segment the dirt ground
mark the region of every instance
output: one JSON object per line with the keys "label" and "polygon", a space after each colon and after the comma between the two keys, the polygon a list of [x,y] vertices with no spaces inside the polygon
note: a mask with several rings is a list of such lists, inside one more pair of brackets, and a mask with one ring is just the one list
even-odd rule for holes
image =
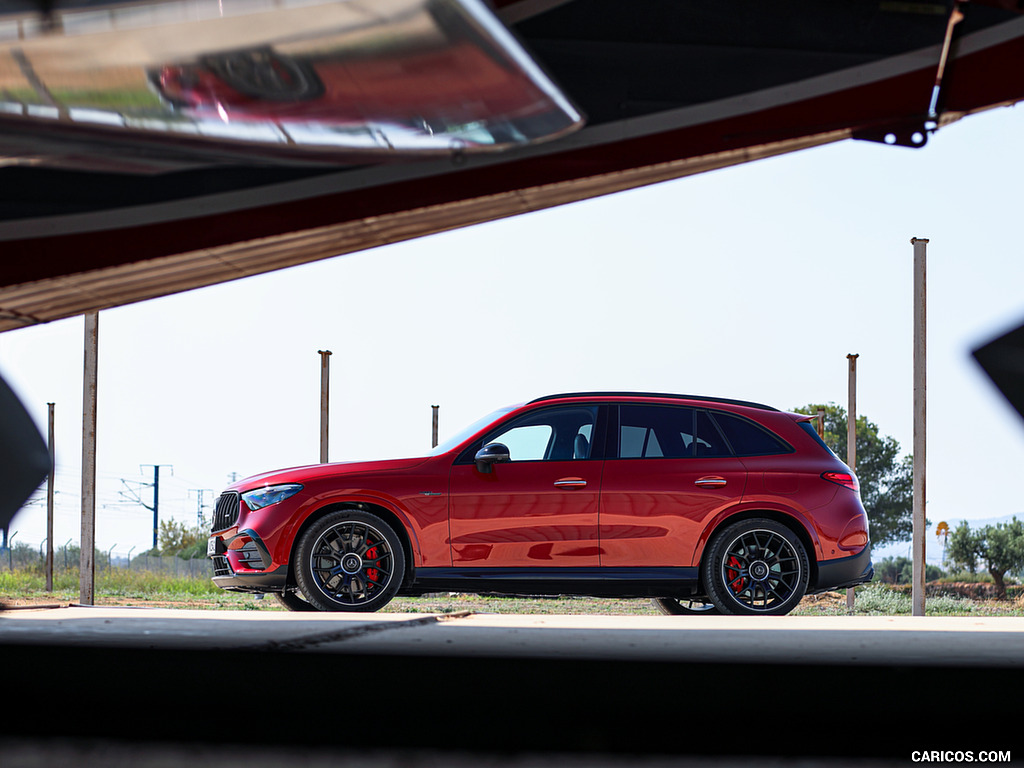
{"label": "dirt ground", "polygon": [[[481,613],[533,614],[650,615],[661,615],[650,599],[607,599],[580,597],[523,597],[446,593],[418,597],[398,597],[383,611],[405,613],[450,613],[462,611]],[[255,596],[233,593],[224,593],[207,597],[166,597],[98,595],[94,605],[193,610],[235,610],[284,611],[283,606],[270,594],[259,600]],[[37,593],[23,596],[0,595],[0,611],[64,607],[79,604],[79,595],[65,592],[50,594]],[[805,596],[795,611],[794,615],[842,615],[846,613],[846,592],[842,591]],[[1009,600],[996,600],[989,596],[960,597],[981,615],[1018,614],[1024,607],[1024,595],[1014,593]],[[943,591],[956,596],[957,589]],[[929,598],[939,594],[929,589]]]}
{"label": "dirt ground", "polygon": [[[385,609],[389,612],[448,613],[460,611],[515,613],[581,613],[642,615],[647,614],[656,615],[660,613],[648,599],[619,600],[591,598],[503,597],[462,594],[440,594],[413,598],[397,598]],[[251,596],[235,595],[205,599],[199,598],[180,598],[176,599],[102,595],[95,598],[96,606],[160,608],[188,610],[285,610],[270,594],[260,601]],[[66,607],[79,604],[78,596],[36,594],[25,596],[0,596],[0,610],[32,609]],[[809,609],[814,612],[829,612],[838,611],[845,607],[846,594],[829,593],[804,597],[799,609]]]}

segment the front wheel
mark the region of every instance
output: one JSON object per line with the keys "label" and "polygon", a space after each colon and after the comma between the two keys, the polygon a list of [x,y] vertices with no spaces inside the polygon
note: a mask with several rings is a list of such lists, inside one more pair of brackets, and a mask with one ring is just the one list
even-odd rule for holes
{"label": "front wheel", "polygon": [[710,542],[702,566],[703,582],[713,603],[724,614],[769,615],[784,615],[794,609],[806,592],[809,576],[809,563],[805,548],[797,536],[788,527],[769,519],[751,519],[737,522],[716,533]]}
{"label": "front wheel", "polygon": [[295,576],[299,587],[308,602],[321,611],[369,612],[378,610],[391,601],[403,583],[405,567],[403,550],[398,536],[388,524],[376,515],[358,509],[343,509],[328,514],[313,524],[301,537],[297,553],[298,565]]}
{"label": "front wheel", "polygon": [[654,598],[653,602],[660,612],[667,615],[716,615],[720,613],[717,607],[709,601],[701,599],[666,598]]}
{"label": "front wheel", "polygon": [[279,603],[290,611],[301,612],[306,612],[315,611],[318,609],[304,599],[298,592],[291,591],[273,593]]}

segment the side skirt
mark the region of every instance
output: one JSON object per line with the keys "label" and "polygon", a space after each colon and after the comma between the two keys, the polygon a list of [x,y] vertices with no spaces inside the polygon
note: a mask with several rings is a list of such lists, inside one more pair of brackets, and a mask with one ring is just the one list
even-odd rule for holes
{"label": "side skirt", "polygon": [[540,569],[531,567],[523,568],[454,568],[417,568],[413,581],[399,594],[420,594],[443,591],[454,591],[470,593],[496,593],[526,595],[575,595],[601,597],[691,597],[699,591],[699,569],[692,567],[637,568],[562,568]]}

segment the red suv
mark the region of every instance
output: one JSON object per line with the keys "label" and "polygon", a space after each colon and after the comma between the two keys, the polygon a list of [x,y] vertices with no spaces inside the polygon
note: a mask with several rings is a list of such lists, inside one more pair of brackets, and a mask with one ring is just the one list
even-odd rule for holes
{"label": "red suv", "polygon": [[807,594],[864,583],[872,577],[867,517],[860,501],[856,477],[819,439],[810,418],[753,403],[692,396],[631,393],[580,393],[550,396],[497,411],[422,458],[309,466],[273,472],[239,481],[219,496],[208,550],[215,563],[214,581],[224,589],[274,594],[292,610],[375,611],[398,595],[444,591],[651,597],[668,613],[786,614]]}

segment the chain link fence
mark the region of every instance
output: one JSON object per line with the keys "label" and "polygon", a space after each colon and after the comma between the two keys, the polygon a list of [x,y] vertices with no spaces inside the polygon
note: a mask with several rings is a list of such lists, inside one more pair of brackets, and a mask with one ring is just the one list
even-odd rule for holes
{"label": "chain link fence", "polygon": [[211,579],[213,575],[213,563],[210,559],[205,557],[186,560],[175,556],[155,556],[141,555],[134,558],[128,563],[120,564],[115,560],[115,566],[125,567],[131,570],[144,570],[163,575],[184,578]]}
{"label": "chain link fence", "polygon": [[[113,567],[136,571],[146,571],[162,575],[184,578],[211,579],[213,575],[213,562],[205,556],[188,559],[172,556],[138,555],[132,558],[116,556],[110,557],[107,553],[97,550],[95,562],[97,574]],[[0,548],[0,570],[37,569],[45,566],[45,556],[42,549],[22,544],[17,544],[10,548]],[[55,573],[77,570],[80,563],[80,549],[75,546],[57,548],[54,553],[53,569]]]}

